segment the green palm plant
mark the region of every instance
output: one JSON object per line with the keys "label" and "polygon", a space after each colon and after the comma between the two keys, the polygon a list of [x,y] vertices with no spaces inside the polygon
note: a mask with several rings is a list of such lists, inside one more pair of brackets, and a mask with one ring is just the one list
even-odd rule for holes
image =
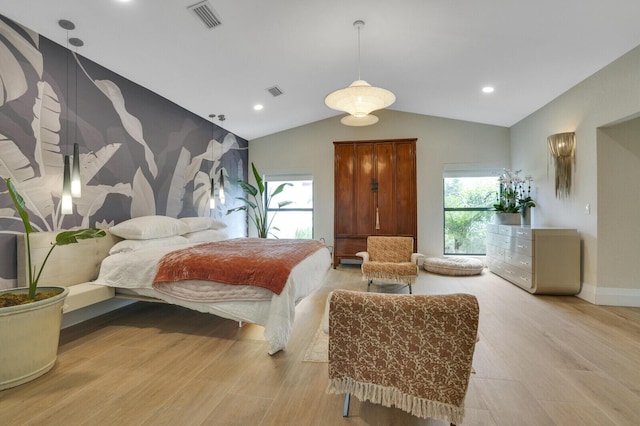
{"label": "green palm plant", "polygon": [[27,297],[29,301],[35,300],[38,282],[47,261],[52,252],[55,247],[69,244],[76,243],[80,240],[85,239],[104,237],[106,234],[104,230],[92,228],[63,231],[56,235],[56,242],[53,243],[39,269],[32,265],[31,256],[30,238],[29,237],[31,233],[36,232],[30,222],[28,212],[26,209],[24,199],[17,191],[10,178],[5,178],[7,187],[16,209],[24,225],[26,236],[27,250],[29,273],[29,289]]}
{"label": "green palm plant", "polygon": [[[246,211],[250,220],[254,225],[260,238],[267,238],[269,234],[274,235],[270,230],[280,230],[272,224],[275,214],[268,221],[268,211],[273,198],[282,192],[286,186],[291,186],[291,183],[283,183],[277,186],[275,190],[269,194],[266,193],[264,183],[262,177],[252,161],[251,165],[254,177],[256,181],[257,187],[249,183],[239,179],[237,183],[241,186],[245,193],[246,197],[235,197],[244,203],[244,205],[231,209],[227,210],[227,215],[236,211]],[[292,203],[291,201],[282,201],[278,203],[278,208],[281,208]]]}

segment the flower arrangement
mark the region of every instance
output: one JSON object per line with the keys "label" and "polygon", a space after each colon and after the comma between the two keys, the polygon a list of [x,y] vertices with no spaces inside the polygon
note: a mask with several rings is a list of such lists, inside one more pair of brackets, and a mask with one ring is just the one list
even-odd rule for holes
{"label": "flower arrangement", "polygon": [[503,174],[499,177],[500,187],[500,191],[497,195],[497,202],[493,205],[495,212],[512,213],[522,212],[529,207],[535,207],[536,205],[531,196],[531,184],[533,179],[530,175],[523,178],[519,177],[521,170],[513,171],[505,168]]}

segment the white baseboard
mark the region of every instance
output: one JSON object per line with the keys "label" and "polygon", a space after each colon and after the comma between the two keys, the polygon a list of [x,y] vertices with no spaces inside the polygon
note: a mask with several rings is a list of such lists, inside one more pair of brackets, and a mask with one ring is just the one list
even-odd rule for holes
{"label": "white baseboard", "polygon": [[582,290],[577,296],[582,299],[594,304],[599,305],[634,307],[640,307],[640,289],[618,288],[594,287],[596,286],[587,285],[583,283]]}

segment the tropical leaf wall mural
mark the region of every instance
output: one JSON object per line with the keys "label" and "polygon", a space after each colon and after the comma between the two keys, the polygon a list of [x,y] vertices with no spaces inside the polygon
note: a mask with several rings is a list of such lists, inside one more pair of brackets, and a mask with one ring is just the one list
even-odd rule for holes
{"label": "tropical leaf wall mural", "polygon": [[[42,231],[65,229],[77,226],[106,228],[129,218],[145,215],[160,214],[174,217],[211,216],[227,222],[229,236],[245,236],[247,231],[246,217],[225,214],[226,210],[234,207],[241,190],[234,182],[247,179],[247,141],[192,113],[148,90],[0,15],[0,178],[10,178],[25,200],[35,229]],[[14,209],[4,183],[0,183],[0,289],[16,286],[16,234],[23,232],[22,223]],[[62,215],[60,203],[62,188],[63,155],[71,155],[74,141],[79,144],[83,197],[73,199],[73,214]],[[210,212],[208,198],[212,177],[219,178],[221,171],[225,178],[226,204]]]}

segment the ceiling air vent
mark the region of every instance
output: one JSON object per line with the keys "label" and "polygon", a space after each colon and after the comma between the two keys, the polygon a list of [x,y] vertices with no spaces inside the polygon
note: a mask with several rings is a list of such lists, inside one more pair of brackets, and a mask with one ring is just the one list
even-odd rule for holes
{"label": "ceiling air vent", "polygon": [[285,93],[276,85],[267,89],[266,90],[274,97],[280,96],[281,95]]}
{"label": "ceiling air vent", "polygon": [[207,28],[212,29],[222,24],[220,17],[216,15],[216,14],[209,2],[205,0],[197,3],[188,7],[188,9],[192,11],[198,19],[202,21]]}

